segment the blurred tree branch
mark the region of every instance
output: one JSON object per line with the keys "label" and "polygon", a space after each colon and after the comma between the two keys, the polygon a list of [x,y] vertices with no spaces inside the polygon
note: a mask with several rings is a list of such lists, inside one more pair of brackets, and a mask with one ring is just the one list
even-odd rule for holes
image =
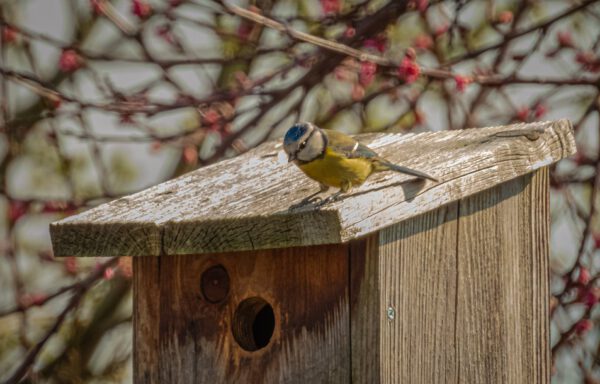
{"label": "blurred tree branch", "polygon": [[[13,286],[8,307],[0,309],[0,317],[20,316],[20,342],[27,352],[8,380],[58,377],[65,382],[77,364],[82,378],[90,375],[84,368],[104,334],[122,321],[110,315],[130,287],[125,274],[111,281],[115,258],[97,268],[81,267],[76,259],[54,260],[49,250],[39,252],[36,263],[60,268],[66,279],[44,292],[38,292],[20,266],[27,253],[17,234],[25,220],[47,215],[67,215],[130,192],[112,179],[127,165],[108,156],[115,147],[124,148],[131,160],[145,150],[151,157],[171,151],[164,178],[174,177],[190,170],[245,151],[280,134],[291,123],[305,118],[332,129],[401,131],[463,128],[471,126],[504,124],[568,116],[574,121],[581,153],[551,170],[553,201],[566,200],[574,230],[581,236],[571,259],[555,270],[551,316],[562,332],[552,349],[556,354],[565,348],[585,348],[583,339],[596,325],[595,309],[600,296],[600,268],[594,260],[600,248],[600,232],[597,208],[599,161],[597,145],[600,87],[600,54],[599,1],[539,2],[510,1],[502,2],[319,0],[317,10],[311,2],[250,1],[244,8],[225,1],[167,0],[163,1],[127,0],[121,3],[104,0],[68,2],[73,26],[68,38],[43,32],[39,25],[30,25],[19,15],[23,2],[4,2],[0,7],[0,83],[1,97],[0,137],[7,147],[0,166],[2,200],[6,206],[5,234],[0,244]],[[72,326],[66,321],[101,279],[110,280],[110,291],[95,310],[93,320],[85,326]],[[42,182],[56,174],[64,181],[60,196],[42,186],[26,190],[14,175],[27,161],[43,168]],[[42,338],[29,345],[30,313],[57,305],[66,295],[72,295]],[[64,326],[74,329],[67,349],[44,368],[35,372],[33,365],[48,341]],[[587,379],[595,373],[598,348],[582,353],[581,370]],[[60,54],[49,64],[37,53],[41,45]],[[584,305],[581,315],[568,322],[562,316],[573,305]],[[82,169],[93,176],[89,182]],[[556,222],[566,218],[554,214]]]}

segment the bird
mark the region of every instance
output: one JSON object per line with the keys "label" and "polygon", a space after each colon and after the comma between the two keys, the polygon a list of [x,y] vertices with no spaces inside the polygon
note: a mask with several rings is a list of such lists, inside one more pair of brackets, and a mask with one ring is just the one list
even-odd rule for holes
{"label": "bird", "polygon": [[320,190],[306,199],[326,191],[331,187],[339,188],[338,192],[330,196],[325,202],[338,199],[340,195],[349,191],[352,187],[361,185],[374,173],[386,171],[394,171],[437,182],[437,179],[425,173],[392,163],[381,157],[373,150],[350,136],[338,131],[320,128],[309,122],[298,122],[288,129],[283,140],[283,148],[288,157],[288,162],[292,162],[310,178],[320,183]]}

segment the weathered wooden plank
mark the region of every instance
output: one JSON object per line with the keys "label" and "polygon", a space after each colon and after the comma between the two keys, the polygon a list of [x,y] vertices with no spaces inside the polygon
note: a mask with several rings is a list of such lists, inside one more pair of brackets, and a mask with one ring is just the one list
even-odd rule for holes
{"label": "weathered wooden plank", "polygon": [[546,167],[532,175],[524,176],[486,192],[461,200],[459,209],[458,250],[458,286],[456,316],[456,347],[459,382],[514,383],[548,383],[550,370],[548,317],[548,301],[549,297],[547,264],[549,223],[548,208],[548,171]]}
{"label": "weathered wooden plank", "polygon": [[349,245],[350,257],[350,287],[351,353],[352,383],[357,384],[380,383],[381,374],[380,353],[381,332],[379,324],[382,308],[380,292],[379,247],[379,237],[377,233],[361,239],[352,241]]}
{"label": "weathered wooden plank", "polygon": [[[161,228],[154,223],[141,220],[137,222],[122,222],[110,224],[105,224],[101,222],[95,222],[92,217],[90,222],[73,225],[51,225],[50,230],[53,241],[53,249],[56,256],[63,256],[72,255],[79,256],[90,255],[103,256],[116,255],[120,256],[131,255],[147,255],[158,256],[161,251]],[[122,207],[124,204],[119,203]]]}
{"label": "weathered wooden plank", "polygon": [[507,181],[553,163],[575,152],[572,128],[567,120],[507,126],[406,135],[392,134],[365,135],[358,138],[391,161],[430,173],[440,179],[440,183],[415,183],[406,175],[390,172],[374,176],[362,186],[354,189],[340,201],[328,205],[319,210],[311,205],[296,207],[305,197],[317,190],[317,186],[292,165],[278,163],[276,155],[282,145],[278,142],[267,143],[239,157],[206,167],[138,193],[95,208],[50,225],[54,251],[57,256],[134,255],[158,255],[161,247],[168,255],[258,249],[343,242],[359,237]]}
{"label": "weathered wooden plank", "polygon": [[[136,351],[136,373],[153,372],[149,375],[135,378],[138,383],[308,383],[316,382],[348,383],[350,378],[350,329],[348,284],[349,278],[348,245],[330,245],[328,246],[295,248],[212,255],[192,255],[151,258],[138,258],[159,260],[159,285],[152,285],[141,301],[149,302],[151,297],[160,297],[158,319],[154,318],[154,310],[139,311],[138,324],[143,324],[147,321],[157,326],[158,346],[152,337],[136,326],[136,347],[147,350],[155,348],[154,361],[145,354]],[[259,335],[267,322],[257,317],[255,323],[248,317],[244,323],[235,314],[241,303],[251,297],[260,297],[273,308],[274,320],[273,334],[264,348],[250,351],[240,347],[233,330],[242,330],[243,340],[253,342],[253,328]],[[216,267],[220,271],[203,280],[203,273]],[[153,268],[145,266],[143,280],[150,277],[145,275]]]}
{"label": "weathered wooden plank", "polygon": [[133,287],[134,295],[133,308],[134,342],[133,355],[134,362],[133,366],[134,372],[133,376],[135,384],[158,383],[159,371],[158,363],[160,359],[159,336],[159,317],[160,299],[159,276],[159,257],[133,258]]}
{"label": "weathered wooden plank", "polygon": [[380,329],[380,355],[381,383],[462,383],[458,376],[457,358],[454,344],[460,342],[456,337],[456,312],[457,299],[456,294],[457,276],[456,272],[457,232],[457,202],[380,231],[379,266],[379,288],[381,305],[377,324]]}
{"label": "weathered wooden plank", "polygon": [[351,326],[353,383],[548,383],[550,362],[548,299],[548,169],[544,168],[531,175],[525,175],[499,186],[384,229],[378,235],[350,243],[351,261]]}

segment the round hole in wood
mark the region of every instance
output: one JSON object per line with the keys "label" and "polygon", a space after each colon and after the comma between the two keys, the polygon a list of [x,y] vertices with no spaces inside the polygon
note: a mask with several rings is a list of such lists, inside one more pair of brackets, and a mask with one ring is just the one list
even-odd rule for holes
{"label": "round hole in wood", "polygon": [[226,269],[221,265],[217,265],[209,268],[202,273],[201,280],[201,290],[204,297],[209,303],[216,303],[220,302],[226,298],[229,292],[230,286],[230,280]]}
{"label": "round hole in wood", "polygon": [[263,299],[259,297],[252,297],[244,300],[239,304],[234,314],[232,326],[232,332],[235,340],[244,350],[253,351],[263,348],[267,346],[273,334],[275,326],[275,318],[272,306]]}

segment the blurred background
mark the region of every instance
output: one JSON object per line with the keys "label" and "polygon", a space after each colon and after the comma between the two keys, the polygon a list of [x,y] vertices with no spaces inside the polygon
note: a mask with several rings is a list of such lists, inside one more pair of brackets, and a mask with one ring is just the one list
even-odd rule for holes
{"label": "blurred background", "polygon": [[[132,381],[131,264],[129,258],[53,258],[49,238],[48,223],[245,151],[267,140],[278,139],[294,121],[304,120],[352,134],[363,132],[422,132],[566,118],[574,123],[579,154],[554,166],[551,172],[551,336],[554,383],[600,383],[599,281],[600,271],[600,216],[598,212],[600,77],[600,1],[588,1],[264,0],[233,2],[197,0],[0,0],[0,380],[67,383],[124,383]],[[347,45],[374,56],[342,55],[338,49]],[[260,15],[276,21],[279,31],[266,25]],[[295,32],[301,31],[320,38],[307,41]],[[325,40],[335,43],[327,47],[318,46]]]}

